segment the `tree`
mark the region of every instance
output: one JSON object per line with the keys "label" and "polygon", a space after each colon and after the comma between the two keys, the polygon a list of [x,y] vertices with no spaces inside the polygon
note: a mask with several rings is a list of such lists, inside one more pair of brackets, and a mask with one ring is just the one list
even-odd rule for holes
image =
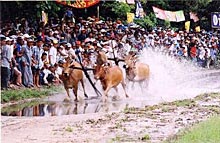
{"label": "tree", "polygon": [[101,12],[101,16],[108,16],[112,18],[116,19],[118,18],[122,20],[126,20],[127,16],[127,12],[130,12],[132,7],[133,8],[135,8],[131,6],[131,8],[127,3],[123,3],[115,1],[110,1],[108,2],[104,2],[101,9],[103,9],[105,10]]}

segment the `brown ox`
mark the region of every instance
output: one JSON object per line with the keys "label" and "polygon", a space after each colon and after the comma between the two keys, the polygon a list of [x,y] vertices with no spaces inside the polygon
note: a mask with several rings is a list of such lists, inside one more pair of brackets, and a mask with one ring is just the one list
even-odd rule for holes
{"label": "brown ox", "polygon": [[83,88],[84,94],[84,96],[87,98],[88,97],[85,91],[85,89],[83,79],[83,71],[81,69],[81,65],[75,61],[73,61],[70,59],[66,59],[66,62],[62,64],[63,69],[61,79],[63,81],[65,90],[66,90],[68,97],[70,97],[69,90],[69,89],[73,88],[73,92],[75,96],[75,101],[78,101],[77,94],[78,88],[78,84],[80,80],[81,83]]}
{"label": "brown ox", "polygon": [[100,66],[101,67],[96,66],[94,74],[95,74],[95,79],[100,80],[104,91],[104,95],[103,99],[105,100],[102,101],[106,101],[105,97],[106,98],[108,95],[108,93],[111,88],[115,88],[116,92],[118,92],[117,86],[118,86],[120,82],[124,90],[126,98],[127,96],[128,98],[128,96],[126,92],[125,87],[126,86],[124,80],[122,70],[117,66],[111,66],[113,67],[109,66],[104,65]]}
{"label": "brown ox", "polygon": [[146,87],[148,87],[149,79],[150,72],[149,65],[148,65],[144,63],[139,63],[141,62],[137,61],[137,57],[136,57],[133,55],[129,54],[129,55],[125,57],[125,63],[124,67],[126,72],[126,77],[128,81],[132,81],[134,86],[134,82],[138,82],[143,92],[143,89],[142,84],[145,83],[146,85]]}

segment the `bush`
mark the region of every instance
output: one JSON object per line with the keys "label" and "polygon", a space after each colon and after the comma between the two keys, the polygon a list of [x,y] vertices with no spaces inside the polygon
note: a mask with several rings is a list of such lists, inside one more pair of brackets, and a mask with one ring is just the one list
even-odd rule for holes
{"label": "bush", "polygon": [[146,16],[142,19],[134,19],[134,23],[135,23],[141,26],[142,27],[146,28],[151,29],[156,26],[157,23],[155,15],[152,13],[151,13],[147,16]]}

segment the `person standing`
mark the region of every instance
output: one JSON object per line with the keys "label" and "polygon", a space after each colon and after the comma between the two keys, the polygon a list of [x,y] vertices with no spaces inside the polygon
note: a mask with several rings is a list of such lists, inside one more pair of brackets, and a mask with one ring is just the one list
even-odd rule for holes
{"label": "person standing", "polygon": [[31,87],[35,86],[33,84],[33,76],[31,68],[32,62],[32,53],[33,55],[32,51],[33,43],[34,41],[31,39],[27,39],[27,45],[25,45],[23,50],[24,50],[23,56],[22,59],[22,65],[23,71],[22,69],[23,73],[22,72],[23,76],[23,84],[27,87]]}
{"label": "person standing", "polygon": [[34,46],[32,50],[33,54],[32,56],[33,58],[33,64],[32,69],[33,75],[33,79],[35,86],[40,87],[39,82],[40,71],[41,55],[41,51],[43,43],[42,38],[40,37],[38,37],[37,41],[36,46]]}
{"label": "person standing", "polygon": [[54,39],[53,42],[53,46],[50,48],[49,53],[49,62],[53,67],[54,65],[57,61],[57,49],[59,45],[58,42],[58,40]]}
{"label": "person standing", "polygon": [[0,36],[1,44],[1,87],[2,89],[6,89],[7,91],[9,84],[10,74],[11,58],[10,46],[6,45],[6,37],[3,35]]}
{"label": "person standing", "polygon": [[24,41],[22,37],[18,37],[17,39],[17,43],[15,48],[14,51],[15,58],[16,62],[18,65],[18,70],[21,71],[22,70],[22,66],[21,63],[22,65],[21,60],[23,54],[22,47],[22,46],[24,43]]}

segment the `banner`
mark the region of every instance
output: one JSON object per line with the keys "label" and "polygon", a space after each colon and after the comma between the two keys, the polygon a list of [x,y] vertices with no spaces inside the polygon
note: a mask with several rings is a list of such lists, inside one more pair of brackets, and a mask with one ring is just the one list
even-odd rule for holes
{"label": "banner", "polygon": [[133,0],[127,0],[127,4],[135,4],[135,1]]}
{"label": "banner", "polygon": [[45,26],[46,25],[48,21],[48,19],[47,15],[43,10],[42,13],[42,23],[43,21]]}
{"label": "banner", "polygon": [[164,10],[158,8],[153,6],[153,10],[157,18],[164,20],[168,19],[167,18],[165,13]]}
{"label": "banner", "polygon": [[63,5],[70,6],[76,8],[87,8],[92,6],[98,3],[99,3],[100,0],[82,0],[68,1],[56,0],[56,2]]}
{"label": "banner", "polygon": [[196,13],[190,12],[190,19],[193,19],[194,23],[195,22],[199,21],[199,19]]}
{"label": "banner", "polygon": [[172,12],[174,11],[169,11],[163,10],[159,8],[153,6],[153,10],[157,18],[164,20],[167,20],[173,22],[178,22],[185,21],[185,18],[183,10],[176,11]]}
{"label": "banner", "polygon": [[188,22],[185,22],[185,28],[187,32],[189,32],[190,26],[190,21],[186,21]]}
{"label": "banner", "polygon": [[212,28],[220,28],[220,12],[213,12],[215,13],[211,13],[211,22]]}
{"label": "banner", "polygon": [[176,13],[176,22],[186,21],[185,20],[185,18],[183,10],[178,11],[174,12]]}
{"label": "banner", "polygon": [[176,13],[171,11],[165,11],[165,14],[167,18],[166,20],[173,22],[176,22]]}
{"label": "banner", "polygon": [[127,23],[132,23],[135,16],[134,13],[127,13]]}

